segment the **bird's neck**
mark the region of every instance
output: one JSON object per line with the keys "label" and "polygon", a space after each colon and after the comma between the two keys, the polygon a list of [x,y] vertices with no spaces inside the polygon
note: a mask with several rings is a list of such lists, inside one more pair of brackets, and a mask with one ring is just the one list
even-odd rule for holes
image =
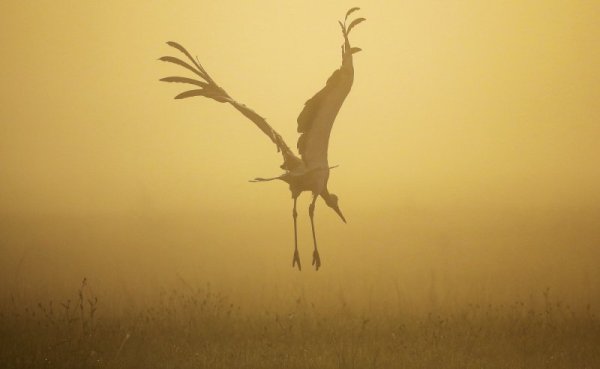
{"label": "bird's neck", "polygon": [[331,200],[331,195],[328,190],[326,186],[323,191],[320,193],[321,197],[325,200],[326,203],[329,203]]}

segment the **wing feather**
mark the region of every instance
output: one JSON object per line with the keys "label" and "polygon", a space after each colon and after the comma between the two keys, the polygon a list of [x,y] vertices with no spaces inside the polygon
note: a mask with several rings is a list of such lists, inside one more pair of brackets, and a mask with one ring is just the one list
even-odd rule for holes
{"label": "wing feather", "polygon": [[305,164],[310,168],[319,166],[324,167],[328,167],[327,154],[329,138],[332,127],[336,117],[343,103],[351,88],[353,80],[353,70],[343,66],[334,72],[328,80],[326,86],[318,92],[310,99],[306,102],[304,108],[298,118],[298,132],[301,133],[297,143],[299,152]]}
{"label": "wing feather", "polygon": [[181,66],[191,71],[200,77],[206,80],[208,80],[207,76],[187,63],[178,58],[169,56],[164,56],[160,58],[159,59],[159,60],[176,64]]}
{"label": "wing feather", "polygon": [[366,20],[365,18],[358,18],[354,20],[350,23],[350,24],[347,29],[347,33],[349,34],[351,30],[352,29],[357,25]]}
{"label": "wing feather", "polygon": [[[351,89],[354,77],[353,59],[352,54],[361,49],[351,47],[348,38],[350,28],[362,22],[365,18],[359,18],[351,23],[348,29],[340,22],[344,39],[344,44],[342,48],[342,65],[328,79],[325,86],[307,101],[297,120],[298,125],[297,130],[301,134],[297,143],[298,150],[307,168],[328,167],[328,161],[327,156],[330,133],[335,120],[340,109]],[[349,15],[359,9],[353,8],[346,13]]]}
{"label": "wing feather", "polygon": [[162,78],[161,81],[166,82],[185,83],[194,85],[201,88],[183,92],[177,95],[174,99],[182,99],[200,96],[212,99],[222,103],[228,102],[255,124],[261,131],[267,135],[276,146],[278,151],[282,153],[285,162],[280,166],[286,170],[292,170],[303,164],[302,160],[295,155],[285,142],[279,133],[278,133],[267,123],[266,119],[262,117],[253,110],[231,98],[210,76],[198,61],[194,59],[188,51],[178,43],[170,41],[167,44],[181,51],[192,62],[193,66],[178,58],[170,56],[161,57],[159,60],[176,64],[181,66],[191,71],[201,78],[202,81],[190,78],[175,76]]}
{"label": "wing feather", "polygon": [[360,10],[360,8],[358,7],[354,7],[350,9],[349,9],[346,14],[345,19],[346,21],[348,17],[348,16],[352,14],[354,12]]}
{"label": "wing feather", "polygon": [[188,58],[197,68],[202,74],[204,79],[214,82],[203,67],[197,60],[193,58],[189,52],[183,46],[176,42],[172,41],[168,41],[167,43],[168,45],[177,49],[181,52],[188,57]]}
{"label": "wing feather", "polygon": [[174,77],[165,77],[161,79],[160,80],[160,81],[167,82],[186,83],[196,85],[204,88],[208,86],[209,85],[205,82],[200,81],[190,78],[172,76]]}

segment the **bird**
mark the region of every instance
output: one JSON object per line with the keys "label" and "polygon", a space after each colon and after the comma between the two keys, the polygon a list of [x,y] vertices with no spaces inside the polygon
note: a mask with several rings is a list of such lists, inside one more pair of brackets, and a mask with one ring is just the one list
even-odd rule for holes
{"label": "bird", "polygon": [[262,182],[278,180],[288,183],[293,201],[294,248],[292,268],[302,269],[298,248],[297,213],[296,204],[301,192],[312,192],[312,200],[309,206],[309,213],[314,247],[312,265],[318,271],[322,264],[317,245],[314,221],[315,204],[319,196],[346,224],[346,220],[340,208],[338,197],[328,190],[329,171],[336,167],[328,164],[328,146],[332,127],[340,109],[351,89],[354,78],[353,54],[362,50],[357,47],[352,47],[348,38],[351,30],[366,19],[361,17],[348,22],[349,17],[361,8],[353,7],[347,11],[343,22],[338,20],[344,38],[341,47],[342,60],[341,66],[334,71],[328,79],[325,86],[307,101],[297,119],[297,131],[300,135],[297,142],[298,155],[291,150],[282,137],[267,123],[266,119],[247,106],[232,98],[223,88],[218,85],[201,64],[197,57],[193,58],[187,50],[177,42],[170,41],[166,44],[176,49],[190,61],[171,56],[159,57],[160,61],[176,64],[194,73],[198,78],[193,78],[174,76],[162,78],[162,82],[191,84],[197,87],[174,96],[176,100],[199,96],[229,104],[250,120],[265,134],[269,137],[283,157],[283,163],[280,167],[285,173],[271,178],[257,177],[250,182]]}

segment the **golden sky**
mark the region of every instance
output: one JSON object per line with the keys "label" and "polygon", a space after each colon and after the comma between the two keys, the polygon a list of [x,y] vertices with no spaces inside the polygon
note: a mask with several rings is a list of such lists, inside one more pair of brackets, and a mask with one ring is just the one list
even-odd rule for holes
{"label": "golden sky", "polygon": [[[2,83],[0,117],[0,208],[5,217],[22,216],[182,216],[198,234],[211,234],[225,247],[241,239],[245,250],[267,236],[269,249],[291,257],[291,201],[286,186],[279,183],[249,184],[250,177],[278,175],[280,158],[267,138],[233,108],[200,98],[173,101],[181,87],[159,83],[158,78],[181,74],[180,68],[157,61],[160,56],[176,53],[164,43],[171,40],[184,44],[231,95],[266,117],[293,148],[297,139],[296,118],[306,100],[319,90],[340,62],[341,36],[337,22],[351,6],[363,6],[360,15],[368,19],[351,34],[352,44],[364,50],[355,56],[355,84],[337,119],[330,143],[330,162],[341,166],[332,172],[328,188],[338,195],[349,225],[344,225],[321,202],[317,206],[317,231],[331,250],[326,262],[333,264],[346,243],[390,244],[398,240],[461,240],[470,245],[484,235],[512,233],[521,245],[545,229],[555,229],[562,243],[580,245],[582,261],[597,248],[600,207],[600,47],[600,4],[592,1],[372,1],[362,4],[339,1],[178,1],[26,2],[6,0],[0,4],[0,79]],[[299,225],[304,254],[309,257],[309,225],[304,218]],[[193,233],[176,249],[182,255],[194,248]],[[352,248],[350,260],[363,260],[368,252]],[[387,250],[382,246],[372,258],[385,263]],[[414,255],[420,252],[409,248],[402,255]],[[309,207],[306,194],[299,207]],[[260,263],[278,263],[275,257]],[[490,241],[500,246],[502,238]]]}

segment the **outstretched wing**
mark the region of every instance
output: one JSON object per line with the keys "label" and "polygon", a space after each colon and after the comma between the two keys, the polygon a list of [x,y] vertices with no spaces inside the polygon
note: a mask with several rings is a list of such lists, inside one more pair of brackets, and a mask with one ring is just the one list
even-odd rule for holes
{"label": "outstretched wing", "polygon": [[346,27],[346,21],[349,15],[360,8],[352,8],[347,13],[344,23],[340,22],[345,42],[342,46],[342,65],[329,78],[325,86],[311,98],[307,101],[297,120],[298,124],[297,132],[301,133],[297,145],[302,158],[308,168],[328,167],[327,153],[330,134],[335,119],[342,105],[352,86],[354,77],[353,54],[362,49],[352,48],[348,38],[349,33],[354,26],[365,20],[364,18],[357,18]]}
{"label": "outstretched wing", "polygon": [[191,54],[182,46],[175,42],[169,41],[168,45],[177,49],[181,52],[191,61],[192,65],[178,58],[170,56],[166,56],[159,58],[159,60],[176,64],[185,68],[197,75],[201,79],[195,79],[184,77],[165,77],[160,80],[166,82],[184,83],[194,85],[200,88],[187,91],[175,96],[175,99],[180,99],[197,96],[201,96],[213,99],[222,103],[229,103],[249,119],[264,133],[268,136],[282,154],[285,162],[281,165],[281,169],[292,170],[303,163],[291,150],[280,135],[268,124],[266,120],[254,111],[245,105],[238,102],[229,96],[224,89],[217,85],[217,84],[206,71],[197,59],[192,58]]}

